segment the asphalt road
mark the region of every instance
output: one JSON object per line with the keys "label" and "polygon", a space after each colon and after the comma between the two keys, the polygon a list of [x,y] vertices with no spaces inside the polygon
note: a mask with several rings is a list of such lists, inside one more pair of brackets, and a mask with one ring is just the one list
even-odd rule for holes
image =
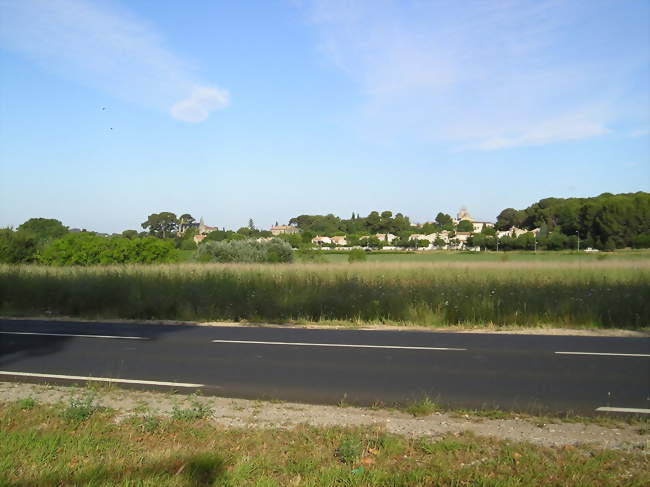
{"label": "asphalt road", "polygon": [[111,379],[126,387],[174,389],[181,392],[190,392],[200,389],[202,393],[230,397],[273,399],[321,403],[390,404],[407,402],[427,396],[444,405],[455,407],[491,407],[514,408],[536,412],[572,411],[587,414],[601,407],[628,408],[650,411],[650,339],[638,338],[510,335],[405,331],[373,331],[246,327],[211,327],[110,323],[55,322],[32,320],[0,320],[0,380],[64,383]]}

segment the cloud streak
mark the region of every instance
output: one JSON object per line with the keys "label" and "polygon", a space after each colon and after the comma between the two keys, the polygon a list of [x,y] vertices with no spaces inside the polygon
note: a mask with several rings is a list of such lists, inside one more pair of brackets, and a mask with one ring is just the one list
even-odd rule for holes
{"label": "cloud streak", "polygon": [[[582,3],[553,0],[438,1],[382,0],[351,2],[340,0],[311,0],[306,3],[309,18],[319,33],[321,52],[340,69],[358,83],[364,100],[360,115],[369,131],[383,136],[415,135],[421,139],[451,143],[462,149],[493,150],[582,139],[607,134],[612,126],[626,117],[623,105],[634,105],[634,95],[627,90],[630,77],[649,63],[645,42],[648,30],[642,19],[633,19],[622,5],[608,15],[607,4],[596,0]],[[641,42],[622,46],[624,22]]]}
{"label": "cloud streak", "polygon": [[107,7],[84,0],[1,0],[0,45],[5,48],[26,55],[40,64],[62,76],[137,104],[165,111],[178,120],[195,123],[205,121],[211,112],[227,106],[229,97],[227,91],[199,80],[187,64],[167,48],[154,28],[128,11],[115,6]]}

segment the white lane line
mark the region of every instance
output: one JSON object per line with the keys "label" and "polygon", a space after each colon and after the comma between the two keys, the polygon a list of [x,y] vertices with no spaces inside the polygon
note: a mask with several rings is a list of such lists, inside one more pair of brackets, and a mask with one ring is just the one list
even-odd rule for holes
{"label": "white lane line", "polygon": [[49,336],[76,337],[91,338],[118,339],[145,340],[150,340],[146,337],[128,336],[94,335],[74,334],[54,333],[50,333],[28,332],[6,332],[2,331],[0,334],[19,335],[26,335]]}
{"label": "white lane line", "polygon": [[99,377],[63,375],[53,374],[34,373],[10,371],[0,371],[0,375],[10,376],[33,377],[57,379],[77,380],[103,382],[110,382],[132,384],[155,385],[178,387],[185,387],[192,388],[203,387],[205,384],[199,384],[159,381],[154,381],[130,379],[123,379]]}
{"label": "white lane line", "polygon": [[635,413],[646,414],[650,414],[650,409],[636,408],[611,407],[598,407],[595,411],[618,412]]}
{"label": "white lane line", "polygon": [[607,356],[613,356],[636,357],[650,357],[650,354],[644,354],[622,353],[611,353],[589,352],[578,352],[560,351],[556,351],[555,354],[574,355],[584,355]]}
{"label": "white lane line", "polygon": [[313,343],[303,342],[286,342],[264,341],[250,341],[228,340],[211,340],[215,343],[251,344],[272,345],[304,346],[327,347],[367,348],[390,349],[421,350],[450,351],[465,351],[465,348],[453,348],[431,347],[407,346],[394,346],[376,345],[354,344]]}

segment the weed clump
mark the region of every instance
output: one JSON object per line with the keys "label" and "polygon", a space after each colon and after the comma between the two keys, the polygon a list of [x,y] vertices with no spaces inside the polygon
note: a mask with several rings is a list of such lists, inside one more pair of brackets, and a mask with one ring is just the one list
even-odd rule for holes
{"label": "weed clump", "polygon": [[404,408],[404,411],[411,415],[415,417],[426,416],[431,414],[435,412],[439,409],[438,405],[432,401],[429,397],[425,397],[419,401],[413,402]]}
{"label": "weed clump", "polygon": [[173,420],[184,421],[194,421],[206,418],[211,415],[213,411],[210,406],[197,400],[192,400],[190,403],[190,407],[186,408],[179,407],[176,403],[173,407],[171,416]]}
{"label": "weed clump", "polygon": [[353,464],[359,460],[363,452],[363,446],[361,441],[355,436],[350,435],[345,437],[340,441],[336,451],[336,456],[342,462],[346,464]]}
{"label": "weed clump", "polygon": [[98,406],[95,403],[96,394],[92,391],[88,391],[80,396],[71,396],[68,406],[62,411],[62,418],[69,423],[80,423],[88,419],[94,413],[98,410]]}
{"label": "weed clump", "polygon": [[30,410],[34,408],[37,404],[36,400],[35,400],[31,397],[21,399],[18,403],[18,407],[22,410]]}

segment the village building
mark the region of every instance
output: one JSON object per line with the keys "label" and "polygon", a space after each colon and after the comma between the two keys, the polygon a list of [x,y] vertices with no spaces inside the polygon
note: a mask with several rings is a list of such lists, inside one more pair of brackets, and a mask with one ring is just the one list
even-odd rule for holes
{"label": "village building", "polygon": [[319,245],[330,245],[334,242],[332,242],[332,238],[325,236],[316,236],[310,241],[313,243]]}
{"label": "village building", "polygon": [[277,236],[283,234],[296,234],[300,231],[297,227],[289,225],[275,225],[270,228],[270,230],[273,236]]}
{"label": "village building", "polygon": [[457,218],[452,220],[454,225],[458,225],[461,221],[466,220],[473,224],[473,233],[479,233],[485,228],[490,228],[494,227],[494,223],[486,221],[479,221],[473,218],[464,206],[457,214]]}
{"label": "village building", "polygon": [[[515,238],[530,232],[528,231],[530,230],[522,229],[514,226],[509,229],[504,231],[497,231],[495,235],[499,238],[507,236]],[[540,229],[536,229],[538,234],[539,230]],[[536,234],[534,231],[532,232]]]}
{"label": "village building", "polygon": [[339,246],[343,246],[347,245],[347,241],[345,236],[334,236],[330,238],[331,242],[332,243]]}
{"label": "village building", "polygon": [[379,234],[379,233],[375,235],[376,238],[383,242],[391,243],[398,238],[396,235],[390,233],[386,234]]}

